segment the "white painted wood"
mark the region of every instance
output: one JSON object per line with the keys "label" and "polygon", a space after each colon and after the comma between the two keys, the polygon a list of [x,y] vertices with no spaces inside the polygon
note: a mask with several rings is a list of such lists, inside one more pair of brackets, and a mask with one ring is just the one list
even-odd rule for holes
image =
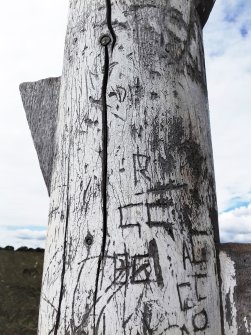
{"label": "white painted wood", "polygon": [[[84,329],[93,327],[93,307],[98,264],[102,241],[102,202],[101,198],[102,130],[101,90],[103,78],[103,69],[104,63],[103,50],[99,42],[101,34],[107,31],[105,24],[105,9],[99,10],[104,4],[99,1],[71,1],[65,53],[64,67],[61,84],[56,150],[51,191],[51,201],[50,216],[42,287],[39,326],[39,334],[80,334]],[[88,235],[92,235],[94,239],[93,247],[88,246],[85,239]]]}
{"label": "white painted wood", "polygon": [[221,305],[218,279],[219,263],[215,243],[219,243],[213,165],[201,26],[201,22],[192,0],[162,0],[156,1],[110,0],[71,0],[60,98],[51,194],[50,216],[42,288],[39,324],[39,335],[92,335],[184,335],[188,334],[221,335]]}
{"label": "white painted wood", "polygon": [[221,244],[220,249],[221,274],[222,284],[222,297],[224,316],[224,321],[225,335],[250,335],[251,329],[251,293],[250,289],[251,283],[251,244],[240,244],[231,243],[227,244]]}
{"label": "white painted wood", "polygon": [[237,283],[236,282],[236,275],[235,264],[233,260],[228,256],[226,252],[222,251],[220,253],[221,272],[222,284],[222,292],[224,315],[224,323],[225,335],[238,335],[237,315],[237,311],[235,302],[235,298],[234,296]]}

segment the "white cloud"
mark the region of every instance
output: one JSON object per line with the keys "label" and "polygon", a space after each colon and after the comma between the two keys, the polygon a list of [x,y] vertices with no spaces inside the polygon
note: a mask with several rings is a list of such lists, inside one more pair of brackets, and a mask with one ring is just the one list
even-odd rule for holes
{"label": "white cloud", "polygon": [[251,203],[246,207],[244,206],[227,212],[221,213],[219,217],[221,236],[221,242],[242,242],[251,243]]}
{"label": "white cloud", "polygon": [[4,247],[8,245],[12,246],[16,249],[23,246],[27,246],[31,248],[44,248],[45,246],[46,233],[46,229],[40,230],[34,230],[35,228],[34,226],[32,229],[28,228],[18,229],[19,228],[10,229],[5,227],[1,227],[0,242],[0,247]]}
{"label": "white cloud", "polygon": [[[51,76],[59,76],[62,71],[62,67],[65,33],[67,20],[68,0],[24,0],[5,1],[1,6],[0,17],[0,38],[1,42],[0,65],[1,118],[0,129],[0,155],[1,159],[0,170],[0,226],[42,226],[46,227],[47,221],[49,200],[26,119],[19,92],[19,86],[20,82],[37,80]],[[0,235],[5,234],[9,235],[1,230]]]}
{"label": "white cloud", "polygon": [[219,208],[221,212],[232,205],[234,198],[250,199],[251,183],[250,175],[251,157],[250,153],[251,141],[250,131],[251,117],[250,109],[251,101],[250,89],[251,85],[251,30],[244,38],[241,28],[246,27],[247,32],[250,27],[251,5],[249,1],[237,0],[217,0],[213,12],[204,32],[206,57],[209,97],[211,116],[212,134],[215,162],[217,189]]}

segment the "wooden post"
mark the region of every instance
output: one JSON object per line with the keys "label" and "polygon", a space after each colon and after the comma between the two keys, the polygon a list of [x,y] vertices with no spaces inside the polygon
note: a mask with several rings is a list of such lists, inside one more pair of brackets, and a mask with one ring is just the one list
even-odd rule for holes
{"label": "wooden post", "polygon": [[222,288],[222,296],[224,315],[224,326],[226,335],[247,335],[251,334],[251,289],[250,291],[251,283],[251,244],[222,244],[221,247],[220,258],[221,266]]}
{"label": "wooden post", "polygon": [[50,188],[51,199],[40,308],[39,335],[123,335],[185,335],[190,334],[223,335],[222,307],[219,280],[219,260],[217,248],[219,241],[213,165],[202,37],[202,29],[213,5],[213,0],[140,0],[136,2],[132,0],[71,0],[63,71],[57,117],[57,130],[52,143],[54,156]]}

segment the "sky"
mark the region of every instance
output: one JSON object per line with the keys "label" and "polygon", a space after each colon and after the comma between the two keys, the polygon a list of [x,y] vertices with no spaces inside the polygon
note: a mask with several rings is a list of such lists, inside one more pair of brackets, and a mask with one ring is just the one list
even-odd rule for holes
{"label": "sky", "polygon": [[[16,248],[22,246],[35,247],[44,247],[45,243],[49,200],[20,97],[18,87],[21,82],[34,81],[48,77],[55,77],[61,75],[63,63],[64,40],[67,22],[68,0],[12,0],[1,3],[0,22],[0,41],[1,45],[0,62],[0,97],[1,101],[0,150],[0,248],[10,244]],[[251,97],[251,0],[217,0],[208,22],[204,30],[204,38],[213,147],[217,189],[221,242],[251,242],[251,157],[250,153],[251,143],[251,115],[250,111]]]}

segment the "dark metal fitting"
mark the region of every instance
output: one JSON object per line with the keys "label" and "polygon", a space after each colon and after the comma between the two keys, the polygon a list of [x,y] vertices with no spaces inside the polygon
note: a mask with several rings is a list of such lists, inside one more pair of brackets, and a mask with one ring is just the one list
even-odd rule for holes
{"label": "dark metal fitting", "polygon": [[85,239],[85,241],[86,245],[91,246],[93,243],[93,236],[91,235],[87,235]]}
{"label": "dark metal fitting", "polygon": [[110,44],[112,39],[111,38],[108,34],[101,36],[100,40],[100,44],[103,46],[106,46]]}

